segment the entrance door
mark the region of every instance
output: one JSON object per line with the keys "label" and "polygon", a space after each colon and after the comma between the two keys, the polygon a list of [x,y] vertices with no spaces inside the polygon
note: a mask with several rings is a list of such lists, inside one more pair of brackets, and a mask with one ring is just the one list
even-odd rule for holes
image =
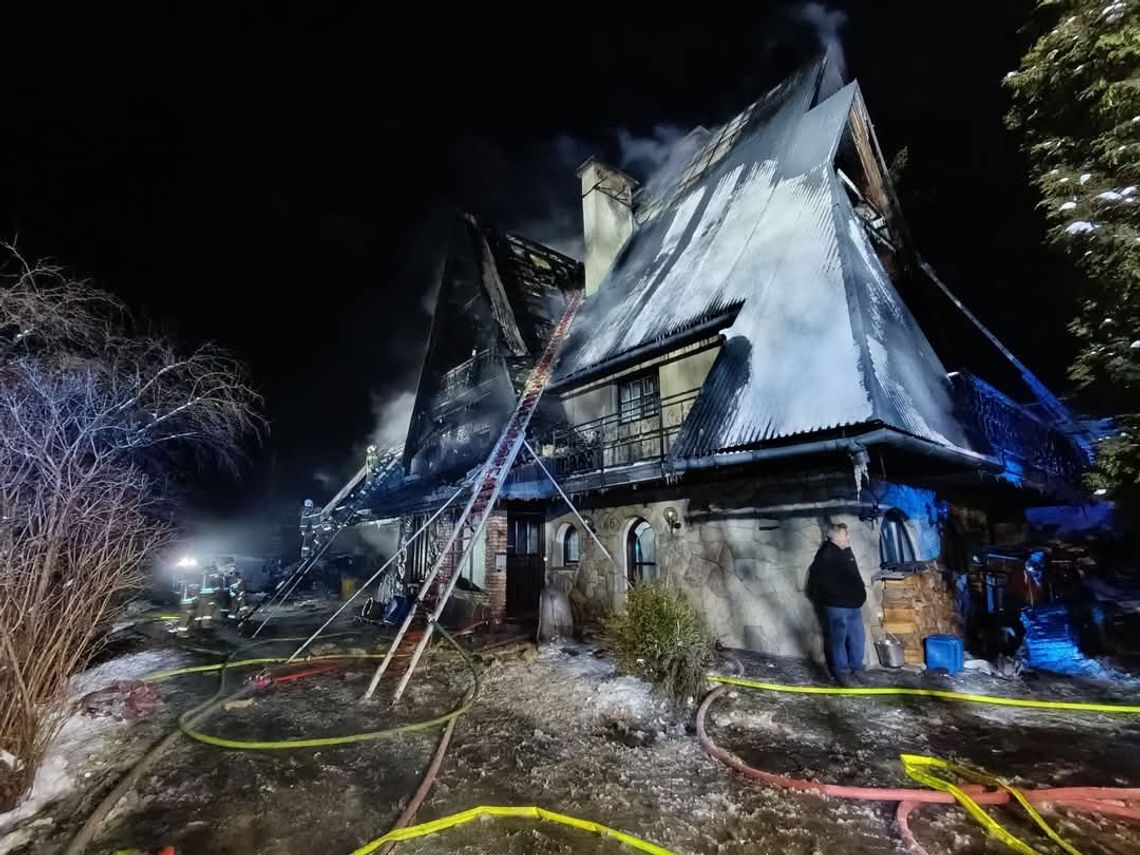
{"label": "entrance door", "polygon": [[509,512],[508,521],[506,611],[508,617],[529,619],[537,617],[540,594],[544,578],[544,518],[541,514]]}

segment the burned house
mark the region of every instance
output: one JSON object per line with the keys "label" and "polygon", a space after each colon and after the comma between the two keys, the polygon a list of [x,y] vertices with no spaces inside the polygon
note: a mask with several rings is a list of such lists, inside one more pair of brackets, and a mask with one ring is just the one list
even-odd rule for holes
{"label": "burned house", "polygon": [[[889,583],[936,559],[950,566],[999,523],[1019,521],[1024,506],[1072,499],[1088,454],[1070,416],[1033,380],[1024,404],[935,350],[904,296],[932,286],[912,248],[857,82],[830,86],[820,64],[803,69],[716,130],[695,129],[685,142],[685,161],[671,164],[646,187],[595,159],[580,167],[586,257],[583,265],[521,237],[499,234],[466,216],[456,223],[398,485],[373,499],[373,516],[400,516],[405,537],[482,463],[514,408],[519,390],[572,291],[585,294],[528,435],[538,458],[518,457],[479,544],[456,543],[448,573],[461,573],[492,617],[532,615],[543,585],[568,592],[579,611],[600,614],[621,607],[629,586],[656,579],[680,587],[703,614],[713,635],[729,645],[778,654],[817,655],[822,647],[818,622],[803,592],[806,573],[827,522],[846,522],[870,595],[863,614],[871,630],[891,624]],[[447,514],[408,552],[403,571],[409,580],[420,579],[446,539]]]}

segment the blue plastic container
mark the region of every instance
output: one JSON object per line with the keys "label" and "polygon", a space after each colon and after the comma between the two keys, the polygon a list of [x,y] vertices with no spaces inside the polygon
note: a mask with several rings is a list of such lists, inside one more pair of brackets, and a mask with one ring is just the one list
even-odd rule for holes
{"label": "blue plastic container", "polygon": [[964,666],[964,645],[962,639],[952,635],[931,635],[924,638],[925,665],[927,669],[943,669],[952,675],[960,673]]}

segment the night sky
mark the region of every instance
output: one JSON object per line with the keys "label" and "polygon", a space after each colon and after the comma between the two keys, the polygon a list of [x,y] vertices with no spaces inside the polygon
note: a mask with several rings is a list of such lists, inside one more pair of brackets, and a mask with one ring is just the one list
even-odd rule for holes
{"label": "night sky", "polygon": [[[575,167],[592,152],[643,175],[668,139],[696,124],[719,125],[818,48],[817,23],[833,22],[818,4],[754,3],[748,17],[724,5],[696,6],[682,16],[565,5],[496,13],[474,3],[459,13],[431,3],[398,16],[321,6],[291,13],[285,4],[151,4],[129,10],[105,3],[5,24],[3,130],[0,136],[0,235],[18,238],[25,255],[50,256],[123,298],[158,328],[189,344],[212,339],[245,359],[265,396],[271,428],[242,481],[214,487],[198,501],[231,512],[328,494],[313,475],[344,473],[373,428],[377,407],[416,382],[449,217],[464,208],[492,224],[567,248],[580,228]],[[1029,38],[1019,32],[1031,2],[876,2],[833,4],[847,13],[841,32],[849,75],[859,78],[886,157],[907,145],[910,164],[899,191],[917,244],[964,300],[1046,379],[1062,390],[1075,279],[1061,260],[1040,247],[1043,224],[1012,136],[1001,124],[1007,101],[999,81],[1016,63]]]}

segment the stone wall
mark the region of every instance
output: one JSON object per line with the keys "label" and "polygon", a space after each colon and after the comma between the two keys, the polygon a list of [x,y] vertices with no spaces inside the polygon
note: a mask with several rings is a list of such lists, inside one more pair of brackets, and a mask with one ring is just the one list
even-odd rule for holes
{"label": "stone wall", "polygon": [[[581,526],[570,514],[554,517],[548,523],[548,583],[568,592],[573,588],[601,612],[622,608],[626,588],[626,542],[629,531],[639,518],[648,521],[657,535],[659,577],[680,588],[701,611],[712,634],[724,644],[774,654],[822,658],[822,638],[813,607],[803,593],[807,572],[829,521],[846,523],[869,596],[863,612],[868,629],[868,653],[871,657],[871,627],[879,628],[881,585],[871,585],[871,577],[879,568],[879,523],[873,518],[874,496],[906,496],[907,527],[920,559],[937,558],[937,531],[925,514],[915,513],[922,500],[935,501],[929,490],[898,492],[899,485],[878,484],[856,496],[850,471],[791,484],[719,483],[640,503],[602,505],[582,509],[614,561],[609,561],[586,533],[580,530],[581,557],[577,567],[561,567],[561,538],[567,525]],[[672,530],[664,514],[670,508],[677,512],[681,527]],[[877,511],[880,516],[893,506],[880,504]]]}

